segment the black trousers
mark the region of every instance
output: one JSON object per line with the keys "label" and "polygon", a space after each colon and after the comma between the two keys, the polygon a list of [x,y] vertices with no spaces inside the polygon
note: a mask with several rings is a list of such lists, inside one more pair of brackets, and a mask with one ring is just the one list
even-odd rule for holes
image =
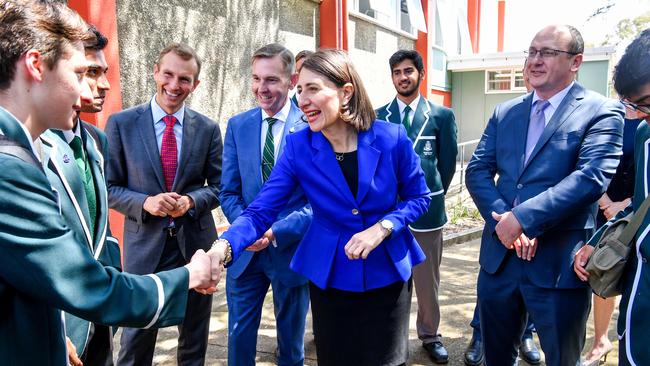
{"label": "black trousers", "polygon": [[406,282],[397,282],[384,287],[363,292],[352,292],[333,289],[321,289],[310,282],[310,293],[313,321],[313,326],[318,362],[319,366],[346,366],[391,366],[404,364],[408,358],[409,316],[412,292],[412,279]]}
{"label": "black trousers", "polygon": [[[212,296],[206,296],[193,291],[189,292],[185,316],[185,320],[178,326],[179,334],[177,354],[177,365],[204,365],[207,347],[212,300]],[[157,329],[146,329],[124,328],[120,343],[120,349],[117,364],[121,366],[128,365],[152,365],[157,335]],[[164,251],[155,272],[177,268],[186,264],[175,237],[171,237],[166,240]]]}

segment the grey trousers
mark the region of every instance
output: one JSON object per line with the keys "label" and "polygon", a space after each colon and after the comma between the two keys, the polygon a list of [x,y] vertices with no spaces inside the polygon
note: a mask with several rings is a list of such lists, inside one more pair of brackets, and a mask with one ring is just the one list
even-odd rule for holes
{"label": "grey trousers", "polygon": [[440,266],[442,258],[442,229],[432,231],[424,232],[411,231],[426,256],[426,260],[413,268],[413,278],[417,297],[418,307],[416,326],[418,337],[424,344],[441,341],[441,336],[438,332],[440,321],[440,308],[438,299],[440,278]]}

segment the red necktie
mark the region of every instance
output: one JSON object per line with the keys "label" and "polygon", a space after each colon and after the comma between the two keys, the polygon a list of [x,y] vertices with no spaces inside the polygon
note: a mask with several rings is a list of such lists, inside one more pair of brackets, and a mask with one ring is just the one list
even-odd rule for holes
{"label": "red necktie", "polygon": [[168,115],[162,118],[166,125],[163,136],[161,148],[161,160],[165,182],[165,185],[168,192],[172,191],[174,181],[177,167],[177,146],[174,131],[174,126],[178,119],[172,115]]}

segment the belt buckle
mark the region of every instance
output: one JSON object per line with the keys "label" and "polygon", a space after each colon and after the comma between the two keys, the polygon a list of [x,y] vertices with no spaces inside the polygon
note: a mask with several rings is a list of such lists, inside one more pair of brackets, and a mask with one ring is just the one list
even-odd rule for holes
{"label": "belt buckle", "polygon": [[177,235],[178,231],[178,229],[174,226],[169,226],[165,228],[165,232],[166,231],[168,236],[170,237],[174,237]]}

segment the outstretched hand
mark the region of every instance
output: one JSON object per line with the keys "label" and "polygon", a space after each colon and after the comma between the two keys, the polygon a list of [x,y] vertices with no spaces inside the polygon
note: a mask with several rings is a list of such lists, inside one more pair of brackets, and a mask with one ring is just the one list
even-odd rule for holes
{"label": "outstretched hand", "polygon": [[193,289],[198,292],[206,295],[210,295],[217,291],[217,285],[220,280],[223,269],[222,261],[214,257],[199,249],[195,253],[192,257],[191,261],[185,266],[188,270],[190,275],[189,285],[189,289]]}

